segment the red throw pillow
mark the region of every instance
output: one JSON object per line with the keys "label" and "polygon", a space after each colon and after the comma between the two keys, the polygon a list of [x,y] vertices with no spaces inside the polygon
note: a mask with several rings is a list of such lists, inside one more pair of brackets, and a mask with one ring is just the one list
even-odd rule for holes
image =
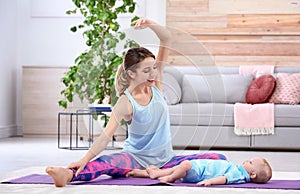
{"label": "red throw pillow", "polygon": [[246,95],[246,102],[250,104],[254,104],[263,103],[267,102],[268,100],[271,96],[275,88],[276,82],[276,81],[272,75],[262,75],[254,80],[250,85],[248,88]]}

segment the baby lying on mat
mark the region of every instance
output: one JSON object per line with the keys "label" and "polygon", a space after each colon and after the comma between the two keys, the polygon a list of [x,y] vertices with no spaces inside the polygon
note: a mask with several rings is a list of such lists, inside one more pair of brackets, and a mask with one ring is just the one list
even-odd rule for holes
{"label": "baby lying on mat", "polygon": [[272,170],[269,164],[265,159],[261,158],[253,158],[253,159],[245,161],[240,165],[234,163],[229,161],[223,160],[214,160],[208,159],[192,160],[190,161],[186,160],[181,163],[177,166],[171,168],[165,169],[159,169],[153,166],[149,166],[146,170],[134,170],[128,173],[127,176],[140,177],[145,177],[145,173],[149,174],[150,178],[154,179],[158,178],[161,182],[173,182],[181,178],[183,182],[187,182],[196,183],[200,186],[210,186],[216,184],[237,184],[250,182],[261,183],[267,183],[271,179],[272,175]]}

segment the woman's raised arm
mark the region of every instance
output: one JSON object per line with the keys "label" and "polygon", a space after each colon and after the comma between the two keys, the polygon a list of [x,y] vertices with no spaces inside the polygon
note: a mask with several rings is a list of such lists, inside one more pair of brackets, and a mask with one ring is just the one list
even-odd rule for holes
{"label": "woman's raised arm", "polygon": [[[158,80],[162,80],[162,74],[164,66],[167,61],[172,40],[171,33],[166,27],[162,26],[151,20],[143,18],[141,18],[133,22],[134,26],[135,24],[135,29],[143,29],[147,27],[149,27],[157,36],[160,40],[159,50],[157,55],[156,58],[156,64],[158,71]],[[157,85],[159,89],[162,89],[160,81],[159,83],[158,81]]]}

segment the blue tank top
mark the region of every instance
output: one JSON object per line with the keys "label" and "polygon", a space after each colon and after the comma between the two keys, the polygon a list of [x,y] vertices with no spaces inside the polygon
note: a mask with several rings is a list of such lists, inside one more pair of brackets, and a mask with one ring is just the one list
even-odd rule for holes
{"label": "blue tank top", "polygon": [[125,90],[125,94],[131,102],[133,109],[133,113],[131,121],[128,125],[128,137],[125,141],[124,146],[124,151],[130,153],[137,161],[141,166],[146,167],[149,165],[154,165],[159,168],[166,164],[174,155],[172,147],[170,128],[169,110],[163,96],[157,87],[151,87],[152,91],[152,98],[148,105],[144,106],[141,105],[136,102],[127,89]]}

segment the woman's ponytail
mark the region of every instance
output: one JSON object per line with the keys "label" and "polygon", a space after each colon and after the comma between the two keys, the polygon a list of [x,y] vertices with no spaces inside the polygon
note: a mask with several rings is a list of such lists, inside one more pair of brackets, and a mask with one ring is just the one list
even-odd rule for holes
{"label": "woman's ponytail", "polygon": [[129,85],[129,82],[127,74],[124,69],[123,65],[121,65],[123,64],[119,65],[115,79],[115,86],[116,92],[118,97],[121,96]]}

